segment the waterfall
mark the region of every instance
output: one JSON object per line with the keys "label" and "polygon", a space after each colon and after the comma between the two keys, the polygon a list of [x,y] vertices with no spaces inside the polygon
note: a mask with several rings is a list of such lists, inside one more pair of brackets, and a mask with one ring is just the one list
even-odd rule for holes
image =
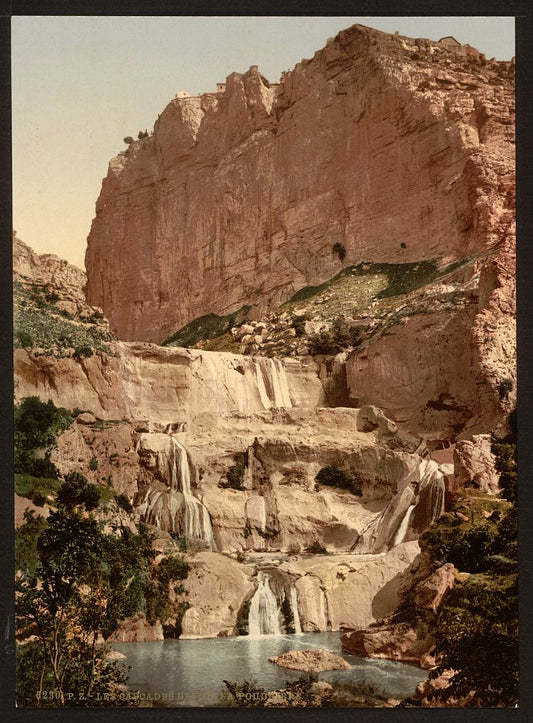
{"label": "waterfall", "polygon": [[250,604],[248,621],[249,637],[255,637],[266,635],[281,635],[281,630],[279,616],[279,610],[276,598],[269,585],[269,577],[266,573],[258,572],[258,586]]}
{"label": "waterfall", "polygon": [[301,634],[302,632],[301,624],[299,614],[297,603],[297,598],[296,589],[293,584],[291,584],[290,591],[290,602],[293,616],[294,624],[295,634]]}
{"label": "waterfall", "polygon": [[142,503],[138,507],[138,511],[144,521],[161,529],[165,529],[168,520],[168,527],[171,532],[178,532],[179,528],[179,513],[181,502],[181,497],[174,490],[160,491],[151,489],[147,491]]}
{"label": "waterfall", "polygon": [[215,545],[209,512],[205,506],[197,499],[193,495],[191,490],[190,469],[186,450],[183,446],[175,437],[171,437],[172,442],[171,469],[171,488],[182,492],[185,505],[185,538],[190,539],[199,539],[208,544],[211,549],[215,549]]}
{"label": "waterfall", "polygon": [[285,369],[280,359],[275,359],[271,358],[270,360],[272,384],[273,385],[274,401],[274,407],[292,407],[292,401],[290,395]]}
{"label": "waterfall", "polygon": [[280,359],[268,358],[254,358],[255,372],[258,393],[262,404],[265,409],[269,409],[273,407],[293,407],[285,368]]}
{"label": "waterfall", "polygon": [[406,512],[399,525],[394,537],[392,545],[393,547],[403,542],[407,532],[411,517],[417,504],[412,504],[407,508]]}

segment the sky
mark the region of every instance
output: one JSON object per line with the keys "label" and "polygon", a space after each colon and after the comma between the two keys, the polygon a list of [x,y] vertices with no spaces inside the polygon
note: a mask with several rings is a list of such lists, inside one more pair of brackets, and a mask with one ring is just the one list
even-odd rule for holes
{"label": "sky", "polygon": [[309,58],[339,31],[356,23],[412,37],[423,37],[436,40],[448,34],[477,48],[489,58],[508,60],[515,55],[513,17],[119,17],[17,16],[12,19],[13,226],[18,237],[39,253],[53,253],[84,269],[86,241],[95,212],[95,204],[110,159],[126,148],[122,138],[129,135],[136,137],[139,130],[151,130],[158,115],[179,90],[186,90],[193,95],[214,90],[232,72],[244,72],[253,64],[272,82],[278,81],[282,71],[291,69],[303,58]]}

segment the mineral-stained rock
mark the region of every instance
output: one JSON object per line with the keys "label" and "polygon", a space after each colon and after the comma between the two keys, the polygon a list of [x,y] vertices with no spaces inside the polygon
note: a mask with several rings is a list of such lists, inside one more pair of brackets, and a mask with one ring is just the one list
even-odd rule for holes
{"label": "mineral-stained rock", "polygon": [[118,628],[107,638],[106,642],[152,642],[164,639],[161,622],[157,621],[152,625],[147,621],[146,616],[143,612],[138,612],[135,616],[128,618],[121,622]]}
{"label": "mineral-stained rock", "polygon": [[508,62],[482,64],[459,49],[442,54],[437,43],[400,42],[391,35],[357,25],[340,32],[327,46],[283,75],[278,88],[267,83],[256,68],[228,76],[225,93],[172,99],[155,124],[153,136],[136,142],[112,160],[98,200],[86,257],[89,303],[101,306],[122,339],[161,341],[185,323],[208,312],[225,313],[255,303],[254,313],[262,313],[290,297],[299,288],[326,280],[343,267],[332,247],[338,242],[345,248],[345,265],[365,261],[405,262],[440,258],[454,261],[496,245],[509,230],[513,202],[513,137],[514,105],[512,69]]}
{"label": "mineral-stained rock", "polygon": [[274,657],[268,658],[269,662],[275,663],[279,666],[293,670],[301,670],[307,672],[320,672],[328,670],[351,669],[351,665],[341,657],[323,649],[309,649],[307,650],[292,650]]}

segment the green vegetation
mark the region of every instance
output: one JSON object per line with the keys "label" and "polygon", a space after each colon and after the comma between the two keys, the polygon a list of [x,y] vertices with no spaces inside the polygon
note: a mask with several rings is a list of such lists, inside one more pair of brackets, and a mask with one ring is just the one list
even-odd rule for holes
{"label": "green vegetation", "polygon": [[118,506],[122,509],[128,513],[132,512],[133,508],[127,496],[123,494],[120,494],[116,496],[115,500]]}
{"label": "green vegetation", "polygon": [[[17,474],[36,478],[57,480],[59,476],[57,469],[50,459],[51,448],[55,443],[57,435],[69,427],[72,423],[73,419],[68,410],[56,407],[50,399],[46,404],[36,396],[24,398],[14,409],[14,470]],[[18,479],[19,486],[35,486],[27,480]],[[45,483],[39,483],[36,487],[46,487]]]}
{"label": "green vegetation", "polygon": [[338,487],[346,490],[357,496],[361,496],[362,492],[361,485],[359,480],[354,472],[342,470],[334,466],[328,465],[320,470],[315,478],[317,483],[320,485]]}
{"label": "green vegetation", "polygon": [[499,384],[499,394],[500,400],[507,396],[513,389],[513,383],[512,379],[508,378],[503,378]]}
{"label": "green vegetation", "polygon": [[15,322],[14,345],[20,348],[37,348],[39,354],[52,355],[60,357],[72,355],[79,360],[91,356],[95,351],[110,353],[109,343],[116,337],[99,323],[103,318],[101,312],[95,311],[86,322],[75,320],[71,313],[55,305],[59,298],[57,293],[40,284],[14,280]]}
{"label": "green vegetation", "polygon": [[[120,665],[104,659],[106,649],[96,644],[99,634],[108,637],[119,621],[141,610],[146,612],[149,621],[162,620],[166,634],[179,634],[182,616],[187,606],[184,601],[170,603],[170,587],[179,595],[185,594],[180,582],[187,577],[188,565],[179,557],[168,557],[155,567],[151,535],[142,524],[136,534],[126,526],[114,524],[113,534],[104,533],[105,522],[98,522],[93,513],[98,507],[98,487],[89,484],[79,473],[71,473],[59,489],[54,508],[46,519],[31,512],[25,512],[24,523],[16,532],[16,559],[17,629],[24,635],[35,635],[38,640],[26,644],[17,652],[17,702],[19,706],[42,706],[53,707],[113,705],[118,694],[116,685],[125,682],[125,672]],[[54,691],[54,697],[45,697],[43,691]]]}
{"label": "green vegetation", "polygon": [[346,255],[346,250],[343,244],[339,242],[336,242],[332,247],[332,253],[337,255],[341,262],[342,261],[343,261]]}
{"label": "green vegetation", "polygon": [[[389,696],[375,685],[361,681],[342,681],[336,680],[331,683],[332,689],[317,691],[314,685],[319,679],[317,674],[310,673],[302,675],[295,681],[287,681],[281,690],[276,691],[276,697],[282,701],[279,706],[286,707],[382,707],[387,703]],[[221,695],[221,700],[230,706],[239,707],[265,707],[269,697],[269,692],[265,689],[258,686],[254,681],[232,682],[224,680],[225,688]]]}
{"label": "green vegetation", "polygon": [[176,346],[188,348],[193,347],[201,341],[215,338],[225,334],[233,327],[244,323],[252,306],[243,306],[238,310],[227,315],[221,316],[211,313],[198,318],[190,322],[162,342],[162,346]]}
{"label": "green vegetation", "polygon": [[303,287],[286,303],[303,301],[311,298],[323,292],[337,281],[345,277],[381,275],[385,276],[387,280],[387,287],[376,294],[377,299],[407,294],[416,289],[435,280],[440,276],[449,273],[459,267],[459,263],[451,265],[439,271],[436,260],[413,263],[394,264],[386,263],[361,263],[356,266],[346,267],[331,279],[319,285]]}
{"label": "green vegetation", "polygon": [[37,506],[43,506],[50,498],[54,498],[57,491],[63,482],[57,478],[43,477],[35,477],[31,475],[21,474],[15,474],[14,479],[14,485],[15,493],[20,496],[29,499]]}
{"label": "green vegetation", "polygon": [[474,707],[515,706],[518,702],[518,559],[515,443],[512,438],[493,445],[498,469],[502,470],[502,484],[507,500],[495,498],[473,489],[467,489],[457,495],[448,512],[423,534],[419,541],[422,550],[431,561],[432,570],[451,561],[459,571],[468,574],[456,580],[454,587],[447,592],[436,614],[416,608],[413,601],[414,588],[407,592],[396,616],[424,623],[436,640],[436,652],[439,657],[439,667],[429,675],[434,678],[448,668],[457,671],[446,688],[434,691],[433,700],[440,702],[463,700],[465,705]]}
{"label": "green vegetation", "polygon": [[360,327],[351,327],[342,318],[338,317],[333,321],[332,329],[322,330],[317,334],[311,335],[309,338],[308,348],[311,355],[331,355],[336,354],[349,347],[353,347],[357,348],[363,341],[364,333]]}

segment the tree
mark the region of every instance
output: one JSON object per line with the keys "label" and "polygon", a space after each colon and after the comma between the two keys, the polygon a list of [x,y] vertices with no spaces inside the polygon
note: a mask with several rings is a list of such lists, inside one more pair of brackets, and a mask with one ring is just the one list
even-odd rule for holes
{"label": "tree", "polygon": [[134,141],[133,137],[129,136],[125,136],[127,137],[124,137],[123,142],[127,144],[128,146],[134,143]]}

